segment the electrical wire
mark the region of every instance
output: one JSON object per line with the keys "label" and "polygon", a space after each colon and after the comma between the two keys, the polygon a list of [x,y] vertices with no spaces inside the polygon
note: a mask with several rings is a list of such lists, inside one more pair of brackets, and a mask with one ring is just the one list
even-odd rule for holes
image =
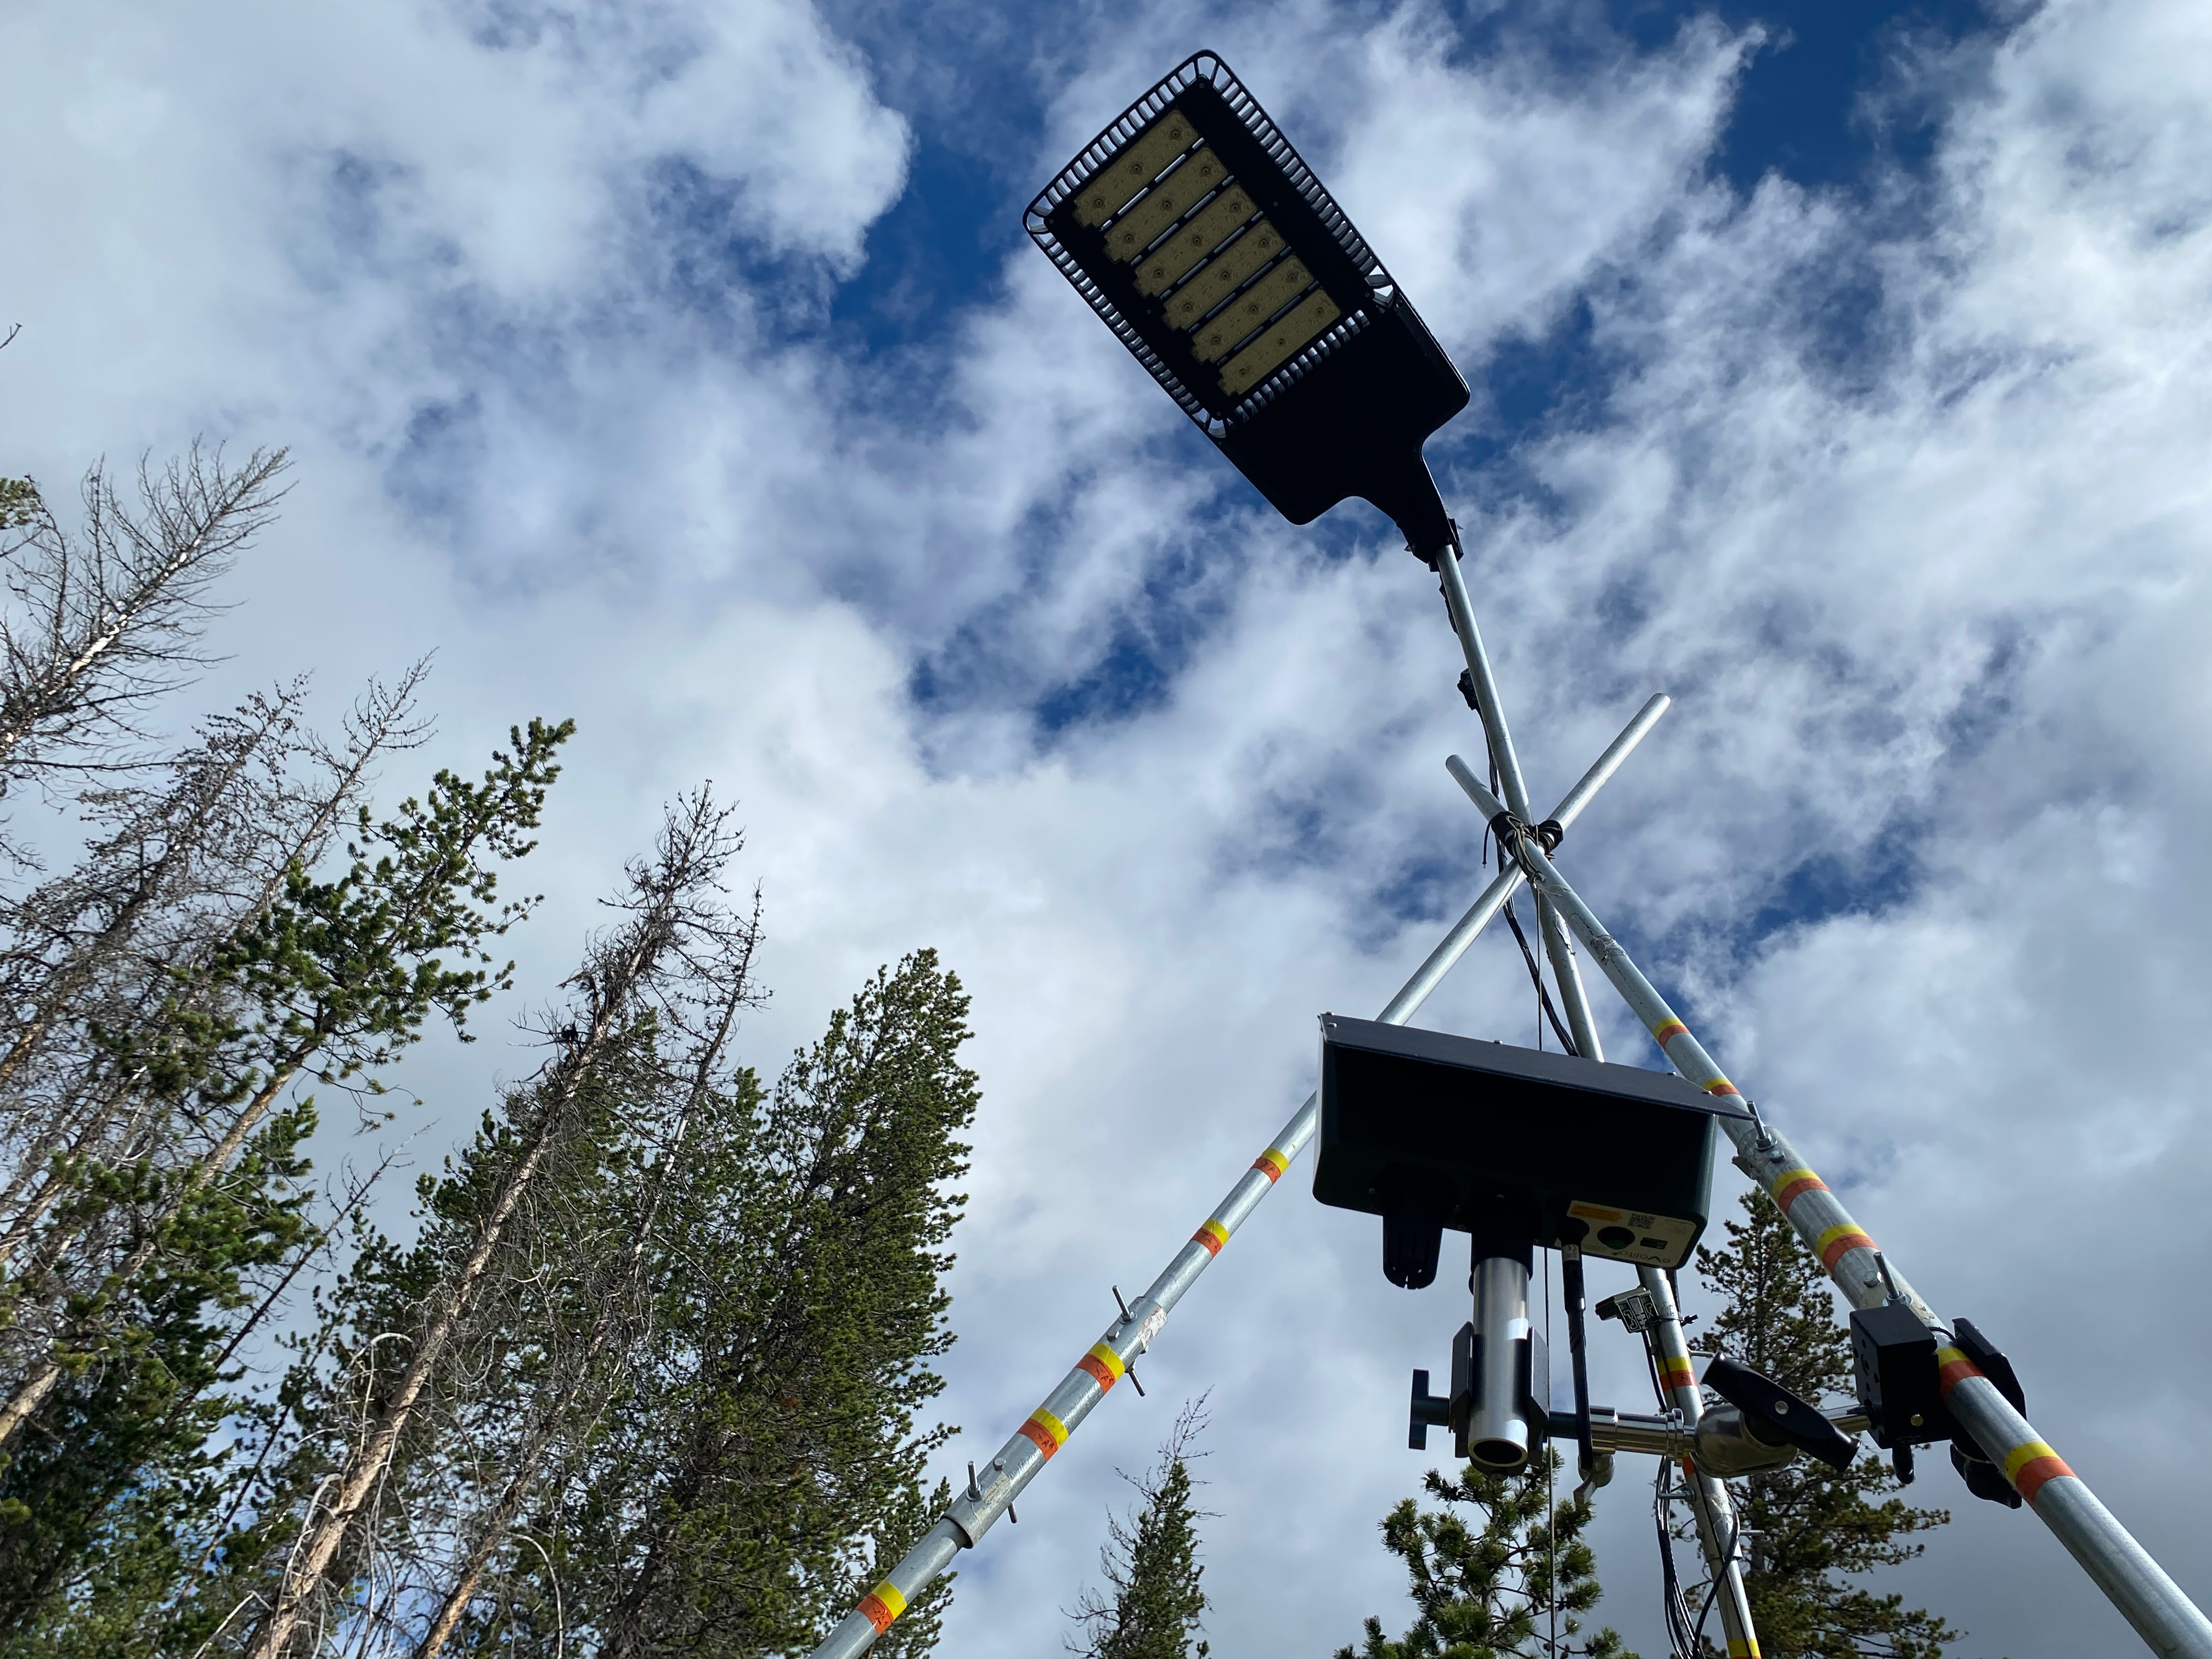
{"label": "electrical wire", "polygon": [[[1519,945],[1536,990],[1540,1014],[1549,1022],[1561,1045],[1562,1052],[1571,1056],[1578,1055],[1578,1051],[1553,1006],[1543,981],[1538,962],[1517,919],[1511,899],[1508,897],[1504,906],[1504,914],[1515,939]],[[1538,1034],[1540,1048],[1541,1027],[1540,1024]]]}
{"label": "electrical wire", "polygon": [[1692,1637],[1692,1651],[1702,1651],[1703,1632],[1708,1618],[1723,1588],[1726,1565],[1733,1561],[1741,1530],[1741,1516],[1733,1516],[1726,1547],[1720,1553],[1721,1569],[1711,1582],[1698,1618]]}
{"label": "electrical wire", "polygon": [[[1559,1659],[1558,1618],[1559,1586],[1558,1583],[1556,1471],[1547,1437],[1543,1443],[1547,1477],[1547,1529],[1549,1574],[1547,1599],[1550,1620],[1548,1649],[1549,1659]],[[1544,1304],[1544,1334],[1547,1365],[1552,1345],[1550,1250],[1543,1251],[1542,1291]],[[1546,1395],[1549,1393],[1547,1376]]]}
{"label": "electrical wire", "polygon": [[1698,1650],[1691,1631],[1691,1620],[1673,1555],[1668,1513],[1673,1493],[1674,1465],[1662,1458],[1655,1481],[1654,1516],[1662,1573],[1662,1602],[1673,1659],[1698,1659]]}

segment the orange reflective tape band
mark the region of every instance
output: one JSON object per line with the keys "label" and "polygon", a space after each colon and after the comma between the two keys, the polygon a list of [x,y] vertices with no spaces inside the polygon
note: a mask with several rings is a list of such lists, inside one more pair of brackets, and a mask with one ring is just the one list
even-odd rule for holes
{"label": "orange reflective tape band", "polygon": [[857,1610],[866,1616],[879,1634],[885,1631],[906,1608],[906,1597],[887,1579],[878,1585],[860,1601]]}
{"label": "orange reflective tape band", "polygon": [[1693,1387],[1695,1383],[1694,1374],[1689,1360],[1679,1358],[1667,1358],[1661,1361],[1662,1379],[1664,1386],[1672,1389]]}
{"label": "orange reflective tape band", "polygon": [[1879,1246],[1853,1224],[1842,1224],[1826,1230],[1818,1236],[1816,1248],[1825,1270],[1832,1272],[1838,1261],[1849,1251],[1856,1249],[1875,1249]]}
{"label": "orange reflective tape band", "polygon": [[2032,1504],[2042,1486],[2052,1479],[2072,1476],[2074,1473],[2047,1443],[2031,1440],[2015,1447],[2006,1456],[2004,1466],[2008,1476],[2022,1498]]}
{"label": "orange reflective tape band", "polygon": [[1723,1075],[1716,1075],[1700,1085],[1704,1091],[1715,1096],[1740,1096],[1740,1091]]}
{"label": "orange reflective tape band", "polygon": [[1669,1018],[1652,1029],[1653,1036],[1662,1048],[1676,1037],[1688,1034],[1688,1027],[1678,1018]]}
{"label": "orange reflective tape band", "polygon": [[1062,1421],[1041,1406],[1020,1427],[1018,1432],[1030,1440],[1048,1459],[1065,1443],[1071,1431]]}
{"label": "orange reflective tape band", "polygon": [[1984,1376],[1960,1348],[1954,1346],[1939,1346],[1936,1352],[1939,1367],[1939,1397],[1946,1398],[1958,1382],[1970,1376]]}
{"label": "orange reflective tape band", "polygon": [[1256,1160],[1252,1167],[1267,1174],[1272,1184],[1279,1180],[1289,1165],[1290,1155],[1278,1149],[1270,1147]]}
{"label": "orange reflective tape band", "polygon": [[1093,1377],[1103,1390],[1109,1390],[1126,1370],[1126,1364],[1104,1342],[1095,1345],[1078,1363],[1078,1367]]}
{"label": "orange reflective tape band", "polygon": [[1826,1183],[1810,1169],[1798,1168],[1782,1171],[1775,1177],[1771,1188],[1776,1202],[1786,1215],[1794,1200],[1807,1190],[1828,1190]]}
{"label": "orange reflective tape band", "polygon": [[1218,1255],[1229,1239],[1231,1234],[1217,1220],[1209,1219],[1193,1237],[1192,1242],[1203,1245],[1211,1255]]}

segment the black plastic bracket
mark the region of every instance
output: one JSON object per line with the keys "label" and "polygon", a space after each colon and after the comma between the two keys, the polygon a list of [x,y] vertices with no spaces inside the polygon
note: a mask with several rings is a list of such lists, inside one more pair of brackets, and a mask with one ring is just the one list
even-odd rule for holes
{"label": "black plastic bracket", "polygon": [[1701,1382],[1743,1412],[1745,1425],[1755,1439],[1792,1445],[1839,1470],[1849,1469],[1855,1458],[1857,1446],[1813,1404],[1754,1369],[1721,1355],[1710,1360]]}

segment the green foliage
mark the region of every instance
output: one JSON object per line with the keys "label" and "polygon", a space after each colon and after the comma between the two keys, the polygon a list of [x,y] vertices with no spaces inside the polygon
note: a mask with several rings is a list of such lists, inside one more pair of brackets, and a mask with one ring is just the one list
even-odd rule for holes
{"label": "green foliage", "polygon": [[[593,1450],[618,1467],[644,1517],[606,1541],[607,1652],[746,1656],[810,1648],[929,1522],[920,1479],[927,1457],[951,1431],[915,1431],[915,1414],[944,1388],[930,1362],[951,1346],[942,1276],[953,1262],[946,1245],[963,1199],[948,1188],[964,1173],[977,1080],[957,1059],[969,1036],[967,994],[927,950],[876,975],[811,1048],[795,1057],[766,1100],[703,1125],[691,1151],[699,1168],[673,1201],[659,1337],[638,1392],[613,1414],[624,1428]],[[943,1587],[912,1603],[878,1649],[924,1652],[934,1643]]]}
{"label": "green foliage", "polygon": [[[1868,1574],[1911,1560],[1923,1552],[1911,1536],[1949,1521],[1948,1511],[1912,1506],[1896,1496],[1899,1484],[1878,1455],[1869,1454],[1845,1472],[1806,1458],[1747,1477],[1739,1510],[1753,1541],[1747,1589],[1762,1650],[1772,1659],[1935,1659],[1962,1634],[1923,1609],[1906,1607],[1901,1594],[1877,1595],[1860,1581]],[[1726,1305],[1696,1345],[1700,1352],[1728,1354],[1818,1403],[1850,1393],[1852,1372],[1849,1332],[1838,1320],[1827,1279],[1778,1208],[1763,1190],[1753,1188],[1741,1198],[1747,1219],[1725,1223],[1726,1247],[1698,1251],[1697,1271]]]}
{"label": "green foliage", "polygon": [[1085,1659],[1205,1659],[1210,1645],[1196,1638],[1208,1602],[1201,1584],[1204,1569],[1197,1561],[1199,1518],[1189,1468],[1189,1444],[1204,1425],[1203,1401],[1187,1407],[1179,1417],[1152,1472],[1133,1480],[1141,1500],[1131,1522],[1109,1516],[1109,1540],[1101,1552],[1102,1572],[1113,1593],[1110,1601],[1087,1591],[1073,1613],[1083,1634],[1069,1649]]}
{"label": "green foliage", "polygon": [[177,1625],[165,1605],[192,1573],[212,1526],[219,1531],[237,1472],[219,1435],[226,1421],[252,1408],[227,1389],[240,1375],[230,1364],[250,1275],[281,1264],[309,1246],[307,1164],[297,1149],[315,1125],[311,1102],[272,1115],[223,1177],[195,1191],[163,1229],[163,1246],[145,1271],[105,1297],[100,1340],[76,1350],[68,1379],[43,1405],[0,1480],[0,1655],[112,1655],[131,1633],[125,1650],[160,1650],[198,1629],[191,1619]]}
{"label": "green foliage", "polygon": [[511,984],[512,962],[495,969],[484,945],[527,914],[533,899],[495,906],[497,863],[525,856],[557,767],[551,758],[575,726],[535,720],[510,732],[514,753],[498,752],[478,785],[441,769],[424,801],[404,800],[396,817],[374,824],[364,805],[344,874],[325,881],[296,865],[286,873],[283,898],[249,921],[216,954],[207,975],[238,993],[251,1012],[234,1019],[196,1012],[181,1000],[173,1007],[175,1029],[185,1036],[153,1047],[128,1031],[111,1039],[118,1066],[143,1073],[157,1092],[174,1095],[189,1089],[234,1102],[309,1063],[320,1081],[343,1084],[419,1040],[428,1015],[440,1012],[465,1041],[468,1009]]}
{"label": "green foliage", "polygon": [[570,726],[533,721],[475,786],[441,771],[424,799],[372,826],[366,812],[345,872],[323,880],[295,863],[273,902],[252,915],[203,963],[177,969],[172,991],[141,1024],[93,1032],[111,1086],[138,1107],[151,1148],[126,1162],[87,1154],[55,1160],[59,1191],[29,1268],[4,1289],[15,1309],[53,1303],[58,1310],[47,1352],[63,1375],[18,1433],[0,1476],[0,1655],[111,1647],[117,1629],[138,1628],[157,1650],[185,1641],[200,1615],[180,1606],[209,1562],[233,1574],[259,1545],[231,1524],[254,1468],[225,1425],[251,1431],[259,1407],[228,1389],[240,1373],[224,1370],[258,1280],[282,1277],[322,1240],[307,1221],[308,1164],[297,1148],[315,1121],[310,1103],[279,1106],[282,1091],[301,1072],[342,1083],[394,1059],[436,1011],[458,1027],[508,970],[493,969],[483,946],[527,910],[524,902],[495,908],[495,862],[525,854]]}
{"label": "green foliage", "polygon": [[0,477],[0,532],[29,525],[40,511],[42,503],[35,481],[28,477]]}
{"label": "green foliage", "polygon": [[[1538,1655],[1587,1655],[1592,1659],[1632,1659],[1609,1627],[1584,1638],[1581,1619],[1601,1597],[1593,1554],[1582,1535],[1591,1516],[1586,1499],[1551,1505],[1550,1484],[1562,1460],[1548,1451],[1516,1478],[1501,1478],[1468,1463],[1456,1481],[1430,1470],[1424,1486],[1445,1507],[1425,1510],[1408,1498],[1381,1522],[1386,1547],[1407,1565],[1418,1618],[1402,1639],[1387,1638],[1378,1619],[1368,1618],[1363,1647],[1339,1649],[1336,1659],[1530,1659]],[[1555,1617],[1559,1639],[1555,1650],[1550,1639]]]}

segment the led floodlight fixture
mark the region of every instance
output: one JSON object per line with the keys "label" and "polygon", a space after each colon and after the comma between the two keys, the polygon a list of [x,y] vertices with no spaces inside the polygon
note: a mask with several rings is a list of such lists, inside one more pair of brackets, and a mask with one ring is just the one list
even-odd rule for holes
{"label": "led floodlight fixture", "polygon": [[1281,514],[1303,525],[1351,495],[1364,497],[1391,517],[1424,558],[1452,543],[1450,523],[1421,455],[1422,442],[1469,402],[1467,385],[1350,221],[1253,97],[1215,54],[1200,52],[1176,67],[1086,146],[1031,204],[1025,220],[1030,235],[1141,363]]}

